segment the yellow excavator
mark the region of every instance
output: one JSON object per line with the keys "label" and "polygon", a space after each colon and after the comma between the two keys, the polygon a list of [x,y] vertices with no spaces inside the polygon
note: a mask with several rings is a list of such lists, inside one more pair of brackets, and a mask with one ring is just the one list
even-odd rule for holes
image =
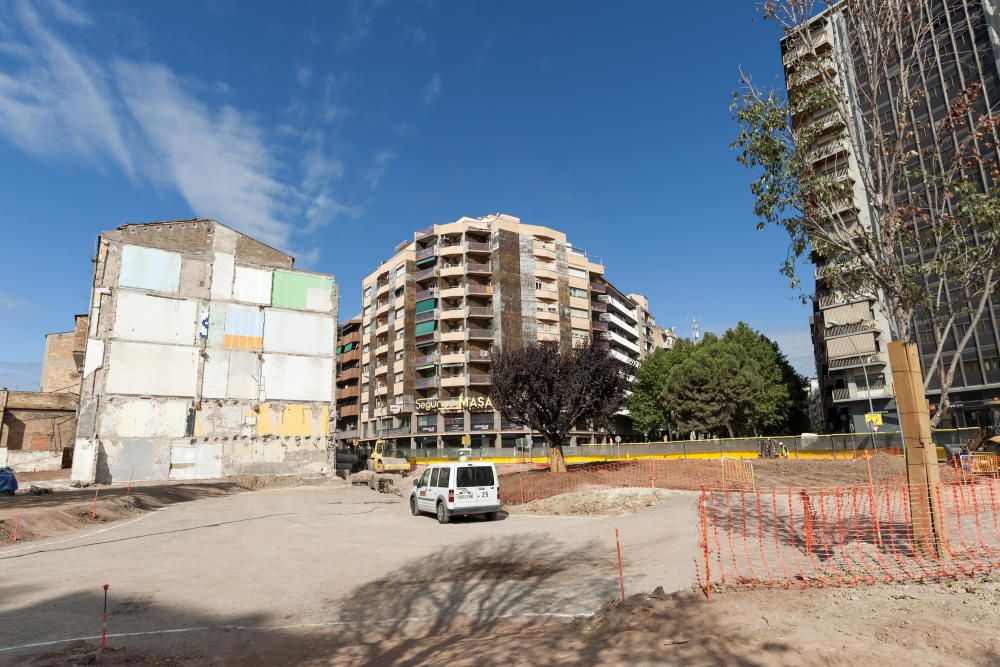
{"label": "yellow excavator", "polygon": [[967,417],[971,416],[978,429],[966,446],[968,452],[992,452],[1000,455],[1000,398],[993,399],[971,409],[966,409]]}
{"label": "yellow excavator", "polygon": [[376,473],[400,473],[402,477],[406,477],[410,471],[410,465],[407,459],[399,456],[394,442],[387,443],[384,439],[378,439],[375,443],[372,451],[367,461],[367,469]]}

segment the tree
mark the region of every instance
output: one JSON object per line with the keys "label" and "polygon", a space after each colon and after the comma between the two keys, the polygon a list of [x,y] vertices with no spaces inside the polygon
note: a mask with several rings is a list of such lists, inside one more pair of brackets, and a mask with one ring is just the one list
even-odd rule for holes
{"label": "tree", "polygon": [[678,339],[672,349],[657,349],[642,362],[636,372],[627,403],[628,410],[636,430],[650,438],[658,439],[662,433],[676,431],[676,425],[671,422],[668,415],[663,409],[661,403],[668,374],[672,368],[682,362],[694,348],[693,342],[685,339]]}
{"label": "tree", "polygon": [[672,357],[674,351],[666,352],[659,365],[668,369],[662,373],[662,385],[655,394],[662,412],[673,430],[681,432],[724,433],[730,437],[745,436],[779,432],[802,432],[806,419],[802,406],[805,380],[793,369],[776,344],[741,321],[721,337],[708,333],[698,346],[686,341],[686,345],[676,357]]}
{"label": "tree", "polygon": [[566,466],[562,446],[570,431],[580,422],[592,423],[598,428],[606,427],[610,420],[623,406],[629,381],[623,364],[594,342],[567,350],[561,349],[557,343],[547,341],[520,347],[503,349],[494,355],[492,366],[492,400],[503,416],[510,421],[526,425],[543,435],[548,443],[550,469],[555,472],[566,472]]}
{"label": "tree", "polygon": [[741,131],[733,143],[739,162],[759,173],[752,185],[759,230],[769,223],[783,228],[791,239],[782,270],[797,288],[801,259],[812,257],[822,268],[818,278],[831,294],[873,301],[886,314],[893,339],[919,343],[934,352],[924,373],[925,389],[939,384],[941,409],[934,415],[933,426],[946,414],[957,367],[1000,279],[1000,203],[995,186],[1000,176],[996,139],[1000,117],[989,105],[978,82],[962,87],[936,76],[938,69],[966,70],[960,59],[978,57],[974,48],[954,58],[941,49],[936,34],[951,22],[942,20],[944,6],[922,0],[843,0],[824,16],[838,27],[834,38],[812,19],[830,3],[820,0],[764,0],[762,16],[777,23],[785,35],[787,94],[761,89],[745,74],[731,106]]}

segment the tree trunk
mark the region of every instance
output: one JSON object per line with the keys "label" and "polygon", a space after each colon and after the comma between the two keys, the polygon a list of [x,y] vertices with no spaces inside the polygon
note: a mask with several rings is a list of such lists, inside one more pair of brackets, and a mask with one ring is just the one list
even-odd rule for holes
{"label": "tree trunk", "polygon": [[562,473],[567,472],[567,468],[563,451],[561,444],[554,444],[550,442],[548,457],[550,471],[553,472]]}

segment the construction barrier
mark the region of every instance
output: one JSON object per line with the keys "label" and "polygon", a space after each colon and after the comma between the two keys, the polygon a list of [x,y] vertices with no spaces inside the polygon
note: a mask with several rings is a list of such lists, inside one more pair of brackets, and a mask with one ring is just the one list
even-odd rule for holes
{"label": "construction barrier", "polygon": [[728,457],[723,457],[721,469],[722,479],[722,487],[726,489],[733,488],[755,490],[754,468],[752,464],[745,460]]}
{"label": "construction barrier", "polygon": [[[911,487],[905,483],[829,488],[776,488],[751,490],[703,489],[699,501],[701,547],[696,566],[699,582],[706,594],[732,587],[802,587],[851,586],[864,583],[954,580],[982,575],[1000,568],[1000,480],[981,476],[972,483]],[[914,525],[911,513],[911,496],[928,493],[941,519],[932,543],[927,541],[929,526]]]}

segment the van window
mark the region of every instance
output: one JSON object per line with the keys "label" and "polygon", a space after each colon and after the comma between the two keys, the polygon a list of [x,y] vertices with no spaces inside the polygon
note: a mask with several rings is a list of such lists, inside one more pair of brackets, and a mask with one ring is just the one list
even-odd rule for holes
{"label": "van window", "polygon": [[439,475],[440,469],[435,467],[432,472],[430,484],[431,487],[437,487],[439,483],[437,483]]}
{"label": "van window", "polygon": [[439,483],[435,485],[446,489],[449,485],[450,479],[450,473],[451,469],[446,467],[440,469],[440,476]]}
{"label": "van window", "polygon": [[430,469],[426,469],[422,475],[418,483],[418,488],[427,487],[430,479],[431,471]]}
{"label": "van window", "polygon": [[485,486],[494,486],[494,480],[493,469],[489,466],[475,466],[471,467],[464,467],[458,468],[456,482],[458,488]]}

